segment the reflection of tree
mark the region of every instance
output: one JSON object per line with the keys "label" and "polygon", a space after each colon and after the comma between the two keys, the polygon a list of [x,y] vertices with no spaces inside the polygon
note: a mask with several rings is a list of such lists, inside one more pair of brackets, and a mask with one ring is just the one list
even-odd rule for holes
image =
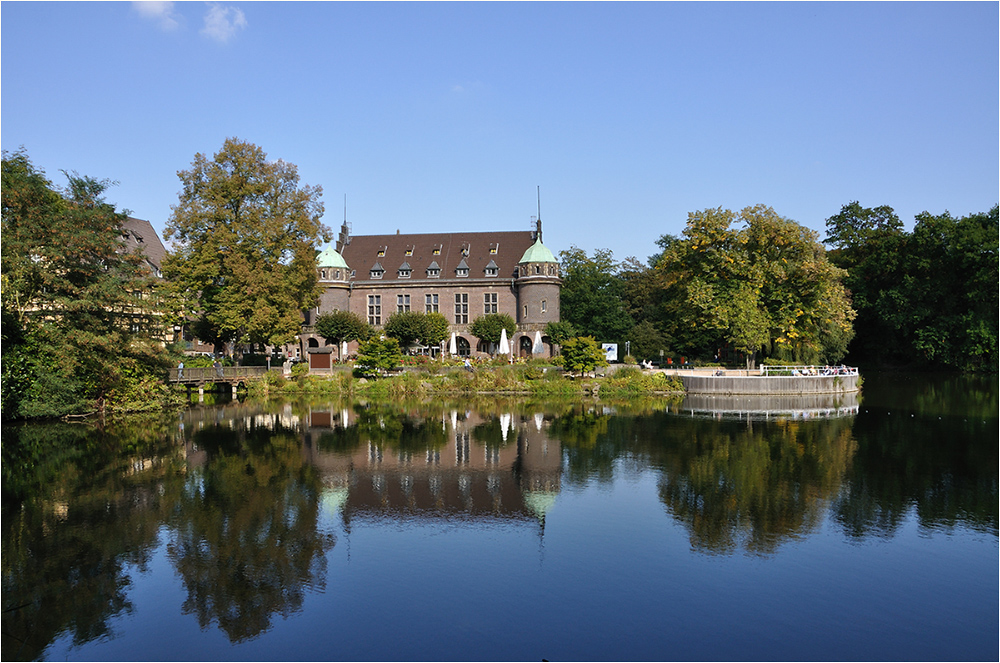
{"label": "reflection of tree", "polygon": [[332,537],[317,531],[321,483],[314,467],[304,463],[297,436],[289,431],[252,426],[241,432],[219,426],[198,431],[193,442],[209,453],[208,463],[189,478],[176,510],[174,539],[168,546],[168,554],[184,581],[188,595],[183,607],[185,613],[194,613],[203,629],[215,620],[233,643],[252,638],[270,628],[272,614],[287,616],[301,608],[306,589],[325,585],[325,553],[333,544]]}
{"label": "reflection of tree", "polygon": [[5,493],[9,476],[21,474],[17,496],[5,495],[3,518],[3,660],[37,660],[54,639],[68,633],[76,646],[110,634],[109,619],[133,609],[128,596],[130,567],[144,571],[152,548],[157,545],[157,533],[181,484],[182,461],[170,443],[166,422],[155,417],[119,421],[112,432],[90,425],[55,424],[3,429]]}
{"label": "reflection of tree", "polygon": [[612,420],[612,416],[597,411],[600,407],[582,405],[570,412],[554,418],[550,425],[549,434],[560,441],[566,461],[569,482],[582,481],[591,478],[609,482],[612,478],[614,462],[622,451],[622,438],[617,435],[609,435],[609,424]]}
{"label": "reflection of tree", "polygon": [[[847,478],[847,487],[833,504],[834,514],[848,535],[856,536],[893,534],[914,507],[921,525],[927,527],[950,527],[960,524],[996,534],[998,529],[997,471],[998,463],[996,403],[991,417],[981,418],[979,397],[971,393],[968,398],[975,414],[927,416],[918,410],[917,415],[893,406],[890,411],[868,404],[853,428],[858,442],[858,452]],[[907,401],[918,404],[938,401],[934,392]],[[929,412],[941,411],[934,407]]]}
{"label": "reflection of tree", "polygon": [[655,456],[664,469],[660,484],[660,495],[671,514],[686,525],[696,548],[714,552],[728,552],[742,547],[757,553],[772,553],[779,543],[813,527],[821,516],[824,505],[837,491],[855,448],[848,420],[828,420],[820,422],[786,421],[749,426],[742,422],[697,421],[679,435],[668,435],[665,446]]}

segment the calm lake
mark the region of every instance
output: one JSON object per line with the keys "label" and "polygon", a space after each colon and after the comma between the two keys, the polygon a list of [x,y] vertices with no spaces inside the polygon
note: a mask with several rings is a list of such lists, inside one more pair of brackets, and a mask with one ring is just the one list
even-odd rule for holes
{"label": "calm lake", "polygon": [[538,403],[491,398],[451,403],[297,402],[198,404],[177,415],[133,418],[102,426],[60,423],[3,429],[3,660],[998,660],[998,392],[996,378],[868,374],[860,397],[779,401],[724,399]]}

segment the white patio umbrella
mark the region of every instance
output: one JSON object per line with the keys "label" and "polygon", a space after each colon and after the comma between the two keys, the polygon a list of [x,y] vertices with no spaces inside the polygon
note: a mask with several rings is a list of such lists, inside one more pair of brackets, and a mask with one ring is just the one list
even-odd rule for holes
{"label": "white patio umbrella", "polygon": [[537,355],[544,353],[544,348],[540,331],[536,330],[535,334],[534,343],[532,349],[532,354]]}
{"label": "white patio umbrella", "polygon": [[502,330],[499,347],[498,354],[509,355],[510,353],[510,345],[507,336],[506,329],[502,327]]}
{"label": "white patio umbrella", "polygon": [[457,348],[456,333],[452,331],[451,337],[449,343],[448,350],[451,355],[457,354]]}
{"label": "white patio umbrella", "polygon": [[341,358],[344,359],[348,356],[348,344],[346,341],[342,343],[341,352]]}

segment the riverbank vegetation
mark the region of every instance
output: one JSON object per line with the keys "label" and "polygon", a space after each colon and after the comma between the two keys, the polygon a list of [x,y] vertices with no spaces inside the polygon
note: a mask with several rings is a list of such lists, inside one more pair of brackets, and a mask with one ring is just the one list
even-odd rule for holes
{"label": "riverbank vegetation", "polygon": [[250,395],[267,396],[304,394],[328,394],[348,397],[389,398],[440,396],[470,396],[480,394],[505,395],[523,395],[533,397],[577,397],[581,395],[620,398],[661,394],[684,394],[684,387],[679,377],[627,367],[605,376],[579,377],[565,374],[561,367],[535,362],[510,366],[504,364],[481,364],[469,370],[464,367],[435,362],[402,370],[396,365],[391,376],[374,379],[347,367],[324,374],[310,374],[304,371],[286,378],[275,371],[249,384]]}
{"label": "riverbank vegetation", "polygon": [[156,281],[141,255],[125,250],[126,216],[103,198],[112,182],[66,172],[67,186],[58,189],[23,151],[2,154],[2,411],[3,419],[48,417],[160,407],[172,397],[163,380],[169,358],[161,340],[163,322]]}

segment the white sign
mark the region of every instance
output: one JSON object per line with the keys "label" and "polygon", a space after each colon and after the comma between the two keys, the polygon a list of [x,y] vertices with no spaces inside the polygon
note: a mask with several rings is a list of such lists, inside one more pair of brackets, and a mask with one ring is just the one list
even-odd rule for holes
{"label": "white sign", "polygon": [[603,343],[602,348],[606,355],[606,360],[609,362],[617,361],[618,357],[618,345],[615,343]]}

